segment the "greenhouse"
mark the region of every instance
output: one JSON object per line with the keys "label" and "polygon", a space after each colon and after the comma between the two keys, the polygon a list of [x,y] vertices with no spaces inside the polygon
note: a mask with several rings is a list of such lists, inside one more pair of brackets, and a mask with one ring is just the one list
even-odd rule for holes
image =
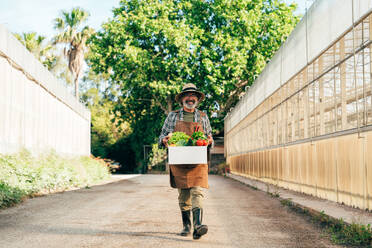
{"label": "greenhouse", "polygon": [[285,42],[236,106],[225,118],[225,155],[233,173],[249,177],[301,192],[364,209],[372,209],[372,182],[367,178],[372,178],[372,116],[371,85],[372,1],[362,0],[318,0],[313,4]]}

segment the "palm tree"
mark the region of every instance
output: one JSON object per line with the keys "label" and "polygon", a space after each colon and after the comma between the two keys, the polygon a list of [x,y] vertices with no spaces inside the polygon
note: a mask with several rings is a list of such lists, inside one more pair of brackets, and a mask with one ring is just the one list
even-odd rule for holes
{"label": "palm tree", "polygon": [[54,21],[55,25],[55,29],[59,30],[59,34],[55,36],[54,40],[54,44],[60,43],[65,44],[64,54],[67,58],[69,71],[73,74],[74,78],[75,90],[75,94],[76,98],[79,98],[79,79],[81,75],[84,59],[84,54],[87,49],[86,41],[94,31],[91,27],[86,26],[81,29],[79,29],[81,25],[86,21],[90,14],[84,10],[80,8],[74,8],[70,12],[62,11],[61,18],[56,18]]}
{"label": "palm tree", "polygon": [[71,73],[70,73],[66,62],[62,55],[58,55],[56,46],[47,41],[45,37],[39,35],[35,32],[31,32],[27,33],[21,33],[23,34],[14,33],[14,35],[26,48],[28,50],[52,73],[58,78],[66,82],[67,84],[73,81]]}
{"label": "palm tree", "polygon": [[34,56],[50,70],[54,68],[55,64],[56,58],[57,57],[52,54],[53,47],[51,44],[47,43],[45,45],[46,39],[45,41],[46,37],[38,35],[37,34],[36,32],[28,32],[30,33],[25,33],[19,34],[15,33],[14,35]]}

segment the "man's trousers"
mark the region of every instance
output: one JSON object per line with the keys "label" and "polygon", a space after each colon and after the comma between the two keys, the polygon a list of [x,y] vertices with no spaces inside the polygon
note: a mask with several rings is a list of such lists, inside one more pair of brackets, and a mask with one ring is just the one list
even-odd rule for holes
{"label": "man's trousers", "polygon": [[191,210],[195,208],[203,208],[204,191],[202,187],[196,186],[197,187],[193,187],[185,189],[178,189],[179,194],[178,198],[181,211],[186,211]]}

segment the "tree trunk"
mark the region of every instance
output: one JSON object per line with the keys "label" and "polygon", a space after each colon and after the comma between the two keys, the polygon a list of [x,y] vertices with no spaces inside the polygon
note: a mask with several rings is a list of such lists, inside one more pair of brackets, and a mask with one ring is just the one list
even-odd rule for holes
{"label": "tree trunk", "polygon": [[75,85],[75,95],[76,99],[80,100],[79,99],[79,75],[75,75],[74,83]]}
{"label": "tree trunk", "polygon": [[169,95],[167,98],[167,114],[166,112],[167,116],[172,110],[172,107],[173,103],[172,99]]}
{"label": "tree trunk", "polygon": [[79,97],[79,91],[78,93],[79,87],[79,78],[81,73],[84,57],[84,51],[83,46],[84,45],[80,44],[77,46],[72,46],[68,53],[69,69],[75,77],[74,79],[75,87],[75,95],[78,100]]}

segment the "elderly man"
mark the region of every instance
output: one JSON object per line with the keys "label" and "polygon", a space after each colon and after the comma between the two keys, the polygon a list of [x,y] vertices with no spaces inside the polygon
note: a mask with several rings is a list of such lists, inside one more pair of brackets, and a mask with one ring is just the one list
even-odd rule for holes
{"label": "elderly man", "polygon": [[[208,188],[208,164],[189,165],[169,165],[170,169],[170,177],[171,187],[178,188],[179,195],[178,199],[182,215],[183,229],[180,234],[185,237],[191,234],[191,219],[190,221],[191,209],[193,214],[193,239],[198,239],[208,231],[208,226],[202,224],[203,210],[203,203],[204,193],[202,188]],[[196,108],[197,104],[204,100],[205,96],[202,92],[198,91],[194,84],[185,84],[180,94],[176,95],[175,100],[180,103],[183,107],[178,110],[170,112],[165,121],[159,140],[159,145],[167,147],[169,138],[171,133],[176,131],[183,132],[191,136],[196,127],[199,127],[199,131],[203,131],[207,136],[209,145],[213,144],[212,132],[209,120],[206,114]]]}

